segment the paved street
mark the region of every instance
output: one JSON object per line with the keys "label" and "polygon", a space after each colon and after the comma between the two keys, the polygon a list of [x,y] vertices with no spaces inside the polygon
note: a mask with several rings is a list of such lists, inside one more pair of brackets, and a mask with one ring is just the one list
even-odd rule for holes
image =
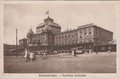
{"label": "paved street", "polygon": [[76,57],[66,54],[52,55],[47,56],[47,59],[46,60],[42,60],[42,56],[38,55],[36,56],[37,58],[38,59],[34,62],[25,62],[22,56],[17,57],[17,58],[14,56],[5,56],[4,63],[4,72],[7,73],[115,73],[116,71],[116,54],[114,53],[109,54],[107,53],[101,53],[95,54],[96,53],[92,54],[80,54]]}

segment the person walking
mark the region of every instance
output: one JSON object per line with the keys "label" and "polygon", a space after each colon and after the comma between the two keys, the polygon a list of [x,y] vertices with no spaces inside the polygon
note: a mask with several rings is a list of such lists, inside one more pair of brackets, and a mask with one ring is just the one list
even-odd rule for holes
{"label": "person walking", "polygon": [[30,61],[33,62],[34,54],[34,53],[30,51]]}
{"label": "person walking", "polygon": [[111,47],[108,47],[108,54],[111,54]]}
{"label": "person walking", "polygon": [[43,52],[43,60],[46,59],[46,52]]}
{"label": "person walking", "polygon": [[24,58],[26,62],[29,60],[29,55],[27,49],[25,49],[25,51]]}
{"label": "person walking", "polygon": [[76,58],[76,50],[74,50],[74,55]]}
{"label": "person walking", "polygon": [[27,61],[27,49],[25,49],[24,56],[25,61]]}

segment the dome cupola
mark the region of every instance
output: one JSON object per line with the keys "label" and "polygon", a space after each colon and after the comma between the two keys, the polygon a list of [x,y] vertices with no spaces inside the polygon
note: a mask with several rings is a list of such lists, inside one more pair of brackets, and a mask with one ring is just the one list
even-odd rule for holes
{"label": "dome cupola", "polygon": [[44,23],[53,22],[54,20],[48,16],[48,18],[44,19]]}

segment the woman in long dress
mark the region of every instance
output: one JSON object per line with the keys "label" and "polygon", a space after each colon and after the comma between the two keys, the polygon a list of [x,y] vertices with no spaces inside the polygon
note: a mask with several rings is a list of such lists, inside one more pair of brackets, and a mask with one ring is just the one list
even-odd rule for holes
{"label": "woman in long dress", "polygon": [[27,49],[25,49],[25,53],[24,57],[25,61],[28,61],[28,53]]}

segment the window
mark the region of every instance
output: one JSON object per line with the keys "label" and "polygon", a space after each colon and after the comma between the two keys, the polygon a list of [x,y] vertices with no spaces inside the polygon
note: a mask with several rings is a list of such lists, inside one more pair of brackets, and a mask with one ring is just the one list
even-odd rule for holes
{"label": "window", "polygon": [[80,36],[80,40],[82,37],[83,36]]}
{"label": "window", "polygon": [[62,36],[62,40],[64,37],[65,36]]}
{"label": "window", "polygon": [[70,35],[67,36],[70,38]]}
{"label": "window", "polygon": [[61,44],[57,43],[55,44],[59,46]]}
{"label": "window", "polygon": [[84,30],[84,35],[88,34],[87,33],[87,30],[85,28]]}
{"label": "window", "polygon": [[101,31],[102,30],[99,30],[99,34]]}
{"label": "window", "polygon": [[58,38],[56,35],[56,40]]}
{"label": "window", "polygon": [[67,38],[67,35],[65,35],[65,38]]}
{"label": "window", "polygon": [[61,39],[61,36],[59,36],[59,39]]}
{"label": "window", "polygon": [[68,44],[70,44],[70,41],[68,41]]}
{"label": "window", "polygon": [[89,28],[88,31],[91,31],[91,28]]}
{"label": "window", "polygon": [[78,34],[79,33],[76,33],[76,37]]}
{"label": "window", "polygon": [[64,45],[64,42],[62,42],[62,45]]}
{"label": "window", "polygon": [[74,34],[71,36],[74,37]]}
{"label": "window", "polygon": [[92,32],[91,28],[88,29],[89,34],[89,36]]}
{"label": "window", "polygon": [[96,30],[96,36],[97,34],[97,28]]}
{"label": "window", "polygon": [[89,35],[91,35],[91,31],[90,30]]}
{"label": "window", "polygon": [[82,31],[78,32],[81,34],[79,35],[82,35]]}

